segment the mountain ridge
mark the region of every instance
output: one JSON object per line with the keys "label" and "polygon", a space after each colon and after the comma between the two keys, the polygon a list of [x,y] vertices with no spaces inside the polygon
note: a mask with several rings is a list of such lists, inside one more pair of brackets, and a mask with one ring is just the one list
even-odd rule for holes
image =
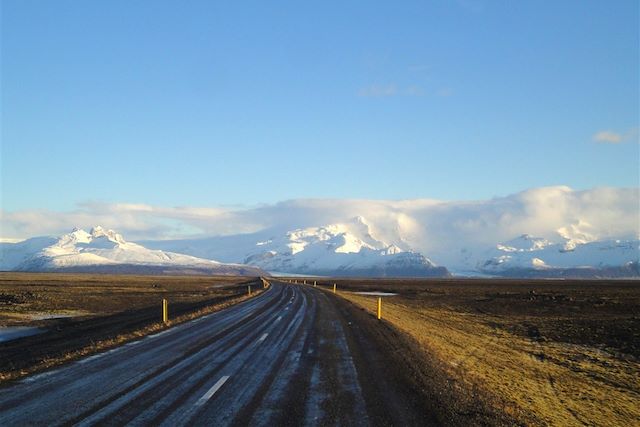
{"label": "mountain ridge", "polygon": [[[356,216],[347,221],[289,230],[267,229],[255,233],[197,239],[127,242],[121,234],[96,226],[88,232],[78,229],[58,237],[36,237],[17,243],[0,243],[0,269],[21,271],[148,272],[174,274],[189,271],[199,274],[259,274],[265,271],[303,275],[361,277],[447,277],[451,275],[447,265],[438,265],[423,253],[414,249],[400,237],[387,241],[377,235],[375,226],[361,216]],[[596,240],[591,235],[566,232],[556,241],[528,234],[523,234],[482,251],[461,251],[459,265],[467,265],[465,270],[453,270],[457,275],[554,278],[577,277],[640,277],[638,269],[639,240],[610,239]]]}
{"label": "mountain ridge", "polygon": [[165,251],[148,249],[139,244],[126,241],[121,234],[96,226],[89,232],[75,228],[71,232],[57,238],[49,237],[38,237],[17,243],[0,243],[0,269],[15,271],[51,272],[50,271],[119,273],[126,272],[133,274],[147,274],[154,273],[179,274],[185,270],[195,274],[250,275],[264,275],[263,271],[255,267],[238,264],[227,264],[216,261]]}
{"label": "mountain ridge", "polygon": [[640,240],[598,240],[580,243],[570,239],[555,243],[545,239],[525,234],[506,242],[497,244],[495,248],[487,251],[485,259],[477,262],[477,270],[485,274],[502,275],[512,277],[632,277],[638,276],[639,246]]}
{"label": "mountain ridge", "polygon": [[[356,216],[347,221],[314,227],[300,228],[283,232],[278,230],[267,230],[257,233],[238,237],[239,246],[230,249],[236,256],[235,260],[270,271],[299,274],[352,277],[356,276],[371,277],[447,277],[451,274],[444,266],[438,266],[422,254],[412,250],[405,245],[386,242],[376,236],[371,226],[363,216]],[[215,248],[219,245],[228,246],[229,239],[222,237],[195,241],[167,241],[145,242],[153,247],[164,248],[202,256],[224,250]]]}

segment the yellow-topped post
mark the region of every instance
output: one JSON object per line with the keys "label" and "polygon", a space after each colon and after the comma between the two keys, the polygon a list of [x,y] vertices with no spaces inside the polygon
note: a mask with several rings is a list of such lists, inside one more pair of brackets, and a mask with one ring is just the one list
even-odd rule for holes
{"label": "yellow-topped post", "polygon": [[377,319],[380,320],[382,316],[382,298],[380,297],[378,298],[377,313]]}
{"label": "yellow-topped post", "polygon": [[333,286],[333,293],[336,293],[336,283],[334,283]]}
{"label": "yellow-topped post", "polygon": [[162,306],[163,310],[162,311],[163,321],[166,325],[168,322],[168,300],[163,298],[162,302]]}

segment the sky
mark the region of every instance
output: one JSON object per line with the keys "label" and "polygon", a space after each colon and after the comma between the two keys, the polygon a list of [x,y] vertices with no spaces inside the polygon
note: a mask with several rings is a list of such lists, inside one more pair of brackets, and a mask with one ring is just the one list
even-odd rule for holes
{"label": "sky", "polygon": [[530,188],[561,185],[580,190],[597,187],[638,188],[640,178],[639,111],[639,3],[635,1],[507,1],[307,2],[111,1],[107,2],[3,0],[1,13],[2,211],[6,213],[41,211],[72,211],[86,205],[127,203],[171,207],[249,207],[292,199],[401,199],[477,200],[509,195]]}

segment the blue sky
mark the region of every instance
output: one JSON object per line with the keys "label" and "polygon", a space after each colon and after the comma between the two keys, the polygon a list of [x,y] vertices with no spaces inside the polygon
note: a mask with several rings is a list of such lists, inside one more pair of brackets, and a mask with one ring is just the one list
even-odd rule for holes
{"label": "blue sky", "polygon": [[567,185],[573,188],[638,186],[639,5],[637,1],[519,1],[317,2],[221,2],[113,1],[105,2],[4,0],[2,6],[2,208],[11,211],[27,209],[68,210],[85,201],[144,203],[168,206],[252,205],[294,198],[366,198],[383,199],[434,198],[452,200],[488,198],[546,185]]}

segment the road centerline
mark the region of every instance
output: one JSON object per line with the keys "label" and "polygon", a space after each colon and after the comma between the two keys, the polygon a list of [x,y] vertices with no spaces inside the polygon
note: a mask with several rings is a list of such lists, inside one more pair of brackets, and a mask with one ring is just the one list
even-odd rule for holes
{"label": "road centerline", "polygon": [[231,376],[222,376],[200,399],[194,404],[197,406],[201,406],[209,400],[224,384],[230,377]]}

